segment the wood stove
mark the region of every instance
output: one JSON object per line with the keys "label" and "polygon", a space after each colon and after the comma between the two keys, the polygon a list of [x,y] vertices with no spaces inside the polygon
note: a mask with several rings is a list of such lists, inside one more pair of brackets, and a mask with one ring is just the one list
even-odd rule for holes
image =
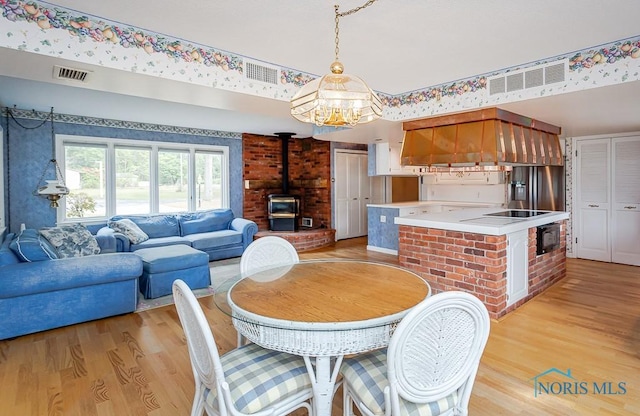
{"label": "wood stove", "polygon": [[296,195],[280,194],[271,194],[267,196],[268,200],[268,215],[270,230],[275,231],[296,231],[298,228],[298,220],[300,213],[300,197]]}

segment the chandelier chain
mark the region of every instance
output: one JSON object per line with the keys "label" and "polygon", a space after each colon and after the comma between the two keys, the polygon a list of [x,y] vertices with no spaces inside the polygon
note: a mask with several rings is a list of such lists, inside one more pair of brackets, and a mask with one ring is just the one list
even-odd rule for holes
{"label": "chandelier chain", "polygon": [[339,11],[339,5],[334,5],[335,15],[335,60],[338,61],[339,53],[339,18],[354,14],[359,11],[368,7],[378,0],[369,0],[364,4],[362,5],[341,13]]}

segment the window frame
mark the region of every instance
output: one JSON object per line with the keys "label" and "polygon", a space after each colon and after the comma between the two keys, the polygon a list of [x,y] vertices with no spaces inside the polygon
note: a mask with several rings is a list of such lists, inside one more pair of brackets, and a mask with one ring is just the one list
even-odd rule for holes
{"label": "window frame", "polygon": [[[189,155],[188,190],[188,212],[196,211],[197,198],[195,193],[197,180],[195,158],[197,152],[218,153],[222,155],[221,178],[221,208],[230,208],[230,175],[229,146],[142,140],[123,139],[104,137],[93,137],[77,135],[55,134],[56,157],[62,172],[66,172],[65,145],[106,146],[105,177],[105,211],[106,216],[81,218],[66,218],[66,198],[62,198],[57,209],[57,223],[70,223],[99,224],[116,214],[115,185],[115,151],[116,147],[137,148],[150,150],[150,210],[149,214],[159,214],[159,182],[158,155],[159,151],[187,151]],[[171,214],[164,211],[162,214]]]}

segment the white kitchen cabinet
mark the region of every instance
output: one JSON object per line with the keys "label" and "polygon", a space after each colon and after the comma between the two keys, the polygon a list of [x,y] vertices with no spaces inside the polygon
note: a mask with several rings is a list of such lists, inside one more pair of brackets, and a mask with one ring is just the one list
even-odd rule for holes
{"label": "white kitchen cabinet", "polygon": [[399,209],[399,216],[417,215],[421,214],[425,214],[437,212],[441,212],[437,208],[440,206],[417,206],[415,207],[407,207]]}
{"label": "white kitchen cabinet", "polygon": [[508,306],[527,296],[528,292],[528,229],[524,229],[507,235],[507,271],[506,275],[507,287],[507,306]]}
{"label": "white kitchen cabinet", "polygon": [[640,265],[640,163],[640,136],[630,136],[612,138],[576,139],[576,173],[575,244],[577,257],[594,260],[635,265]]}
{"label": "white kitchen cabinet", "polygon": [[402,166],[400,163],[401,143],[396,144],[384,143],[375,143],[375,155],[376,167],[375,171],[377,175],[415,175],[415,169],[411,166]]}

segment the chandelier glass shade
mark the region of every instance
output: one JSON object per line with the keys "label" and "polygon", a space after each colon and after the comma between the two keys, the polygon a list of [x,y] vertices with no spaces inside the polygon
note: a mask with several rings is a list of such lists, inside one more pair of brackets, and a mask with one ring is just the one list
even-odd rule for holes
{"label": "chandelier glass shade", "polygon": [[[322,77],[311,81],[298,91],[291,101],[291,113],[293,117],[303,122],[316,124],[318,126],[354,126],[360,123],[366,123],[379,118],[382,114],[382,103],[375,93],[358,77],[338,72],[333,72]],[[332,71],[336,70],[335,62],[332,66]]]}
{"label": "chandelier glass shade", "polygon": [[307,123],[312,123],[318,126],[354,126],[358,124],[368,123],[381,117],[382,113],[382,103],[374,91],[359,77],[343,73],[345,67],[338,61],[339,45],[339,18],[356,12],[372,4],[376,0],[369,0],[365,5],[339,14],[337,4],[335,8],[336,37],[335,42],[335,60],[330,67],[331,72],[304,85],[291,99],[291,115],[298,120]]}

